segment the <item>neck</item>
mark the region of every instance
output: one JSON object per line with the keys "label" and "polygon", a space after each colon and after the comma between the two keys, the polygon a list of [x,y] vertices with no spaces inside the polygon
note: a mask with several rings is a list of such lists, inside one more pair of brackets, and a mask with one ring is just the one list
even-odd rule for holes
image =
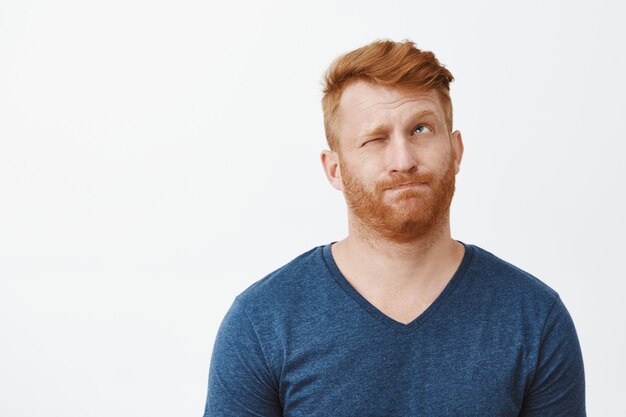
{"label": "neck", "polygon": [[349,215],[349,236],[345,239],[347,247],[352,247],[356,250],[370,252],[371,255],[387,257],[397,261],[408,260],[415,260],[416,257],[427,257],[427,254],[454,243],[451,237],[449,219],[449,213],[444,213],[430,228],[408,240],[404,238],[401,240],[396,240],[382,235],[373,230],[368,228],[355,217]]}
{"label": "neck", "polygon": [[381,283],[390,288],[424,287],[432,285],[434,281],[447,277],[456,270],[463,256],[464,248],[462,244],[451,238],[448,214],[442,220],[435,225],[427,232],[409,241],[396,242],[378,235],[370,230],[366,229],[355,219],[349,219],[349,236],[333,245],[333,252],[336,256],[337,260],[343,264],[345,270],[356,279]]}

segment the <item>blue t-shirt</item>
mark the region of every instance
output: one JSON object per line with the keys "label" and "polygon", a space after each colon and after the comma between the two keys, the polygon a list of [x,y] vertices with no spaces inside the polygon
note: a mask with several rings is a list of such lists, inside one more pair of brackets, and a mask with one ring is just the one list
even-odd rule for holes
{"label": "blue t-shirt", "polygon": [[359,294],[338,269],[330,249],[332,243],[309,250],[253,284],[236,297],[219,327],[211,356],[205,417],[263,416],[306,417],[356,417],[461,416],[494,417],[523,416],[568,417],[585,416],[585,388],[583,362],[578,338],[571,316],[555,291],[537,278],[475,245],[464,243],[465,253],[459,268],[442,292],[426,310],[408,325],[389,318]]}

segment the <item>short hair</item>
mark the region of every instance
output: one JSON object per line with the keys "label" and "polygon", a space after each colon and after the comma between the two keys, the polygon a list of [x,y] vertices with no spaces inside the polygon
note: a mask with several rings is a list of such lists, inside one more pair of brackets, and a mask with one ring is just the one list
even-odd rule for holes
{"label": "short hair", "polygon": [[388,40],[377,40],[369,44],[340,56],[334,60],[324,75],[323,82],[323,94],[322,103],[325,133],[329,147],[333,151],[337,149],[338,141],[336,133],[338,109],[342,93],[351,82],[361,80],[375,84],[404,89],[420,90],[424,91],[433,90],[437,92],[444,109],[447,128],[452,131],[452,105],[449,93],[449,85],[454,79],[450,71],[441,64],[432,52],[418,49],[412,41],[406,40],[399,42]]}

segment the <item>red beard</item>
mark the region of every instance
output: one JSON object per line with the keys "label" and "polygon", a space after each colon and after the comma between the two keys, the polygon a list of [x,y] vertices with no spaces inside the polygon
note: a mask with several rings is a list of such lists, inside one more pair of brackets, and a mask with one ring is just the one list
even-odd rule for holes
{"label": "red beard", "polygon": [[[369,191],[351,174],[341,156],[339,158],[346,202],[364,228],[363,232],[382,238],[399,243],[407,243],[427,235],[449,219],[449,210],[455,189],[455,167],[452,153],[444,173],[437,176],[433,173],[425,174],[399,174],[392,179],[376,184],[374,192]],[[385,190],[392,187],[409,182],[423,182],[427,185],[391,191]]]}

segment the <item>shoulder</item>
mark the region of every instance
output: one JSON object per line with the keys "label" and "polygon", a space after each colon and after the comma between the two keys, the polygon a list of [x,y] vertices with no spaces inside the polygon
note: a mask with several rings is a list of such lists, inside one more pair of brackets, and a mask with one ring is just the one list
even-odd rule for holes
{"label": "shoulder", "polygon": [[533,273],[521,268],[483,248],[472,244],[473,257],[457,290],[460,302],[465,303],[467,308],[471,308],[510,324],[515,322],[531,328],[536,326],[540,328],[559,299],[558,292]]}
{"label": "shoulder", "polygon": [[526,411],[544,409],[543,415],[580,415],[580,409],[584,410],[584,372],[581,352],[577,334],[573,321],[558,292],[538,277],[480,247],[473,245],[474,257],[464,279],[461,303],[472,308],[466,323],[475,326],[470,317],[478,317],[485,326],[480,333],[488,335],[491,344],[500,352],[511,352],[522,359],[524,379],[524,406]]}
{"label": "shoulder", "polygon": [[329,279],[329,272],[322,253],[324,245],[312,248],[298,255],[282,266],[270,272],[250,285],[237,295],[236,299],[248,313],[252,320],[257,323],[264,323],[268,326],[275,327],[286,320],[292,319],[296,313],[300,315],[316,306],[328,291]]}
{"label": "shoulder", "polygon": [[488,286],[494,290],[507,293],[508,295],[526,298],[531,298],[553,303],[558,297],[558,292],[535,275],[507,261],[487,250],[476,245],[471,245],[474,250],[474,258],[469,268],[470,275],[474,276],[475,285]]}
{"label": "shoulder", "polygon": [[488,322],[491,328],[501,334],[509,334],[514,340],[509,343],[521,343],[529,349],[531,360],[536,358],[543,339],[549,331],[552,322],[565,326],[572,321],[557,291],[533,274],[495,255],[489,251],[475,245],[471,245],[474,253],[472,261],[457,291],[455,301],[458,307],[470,317],[480,317],[484,322]]}
{"label": "shoulder", "polygon": [[228,314],[233,316],[233,322],[240,326],[250,328],[264,351],[270,368],[278,373],[281,366],[285,345],[290,333],[290,329],[298,328],[300,323],[304,320],[318,307],[323,294],[327,289],[326,267],[322,254],[323,246],[318,246],[300,254],[282,266],[264,276],[251,284],[236,296]]}
{"label": "shoulder", "polygon": [[247,303],[259,302],[268,297],[275,298],[280,292],[291,291],[296,287],[306,285],[306,278],[313,273],[319,273],[319,270],[323,263],[321,252],[323,246],[317,246],[298,255],[282,266],[268,273],[264,276],[251,284],[242,291],[237,297]]}

